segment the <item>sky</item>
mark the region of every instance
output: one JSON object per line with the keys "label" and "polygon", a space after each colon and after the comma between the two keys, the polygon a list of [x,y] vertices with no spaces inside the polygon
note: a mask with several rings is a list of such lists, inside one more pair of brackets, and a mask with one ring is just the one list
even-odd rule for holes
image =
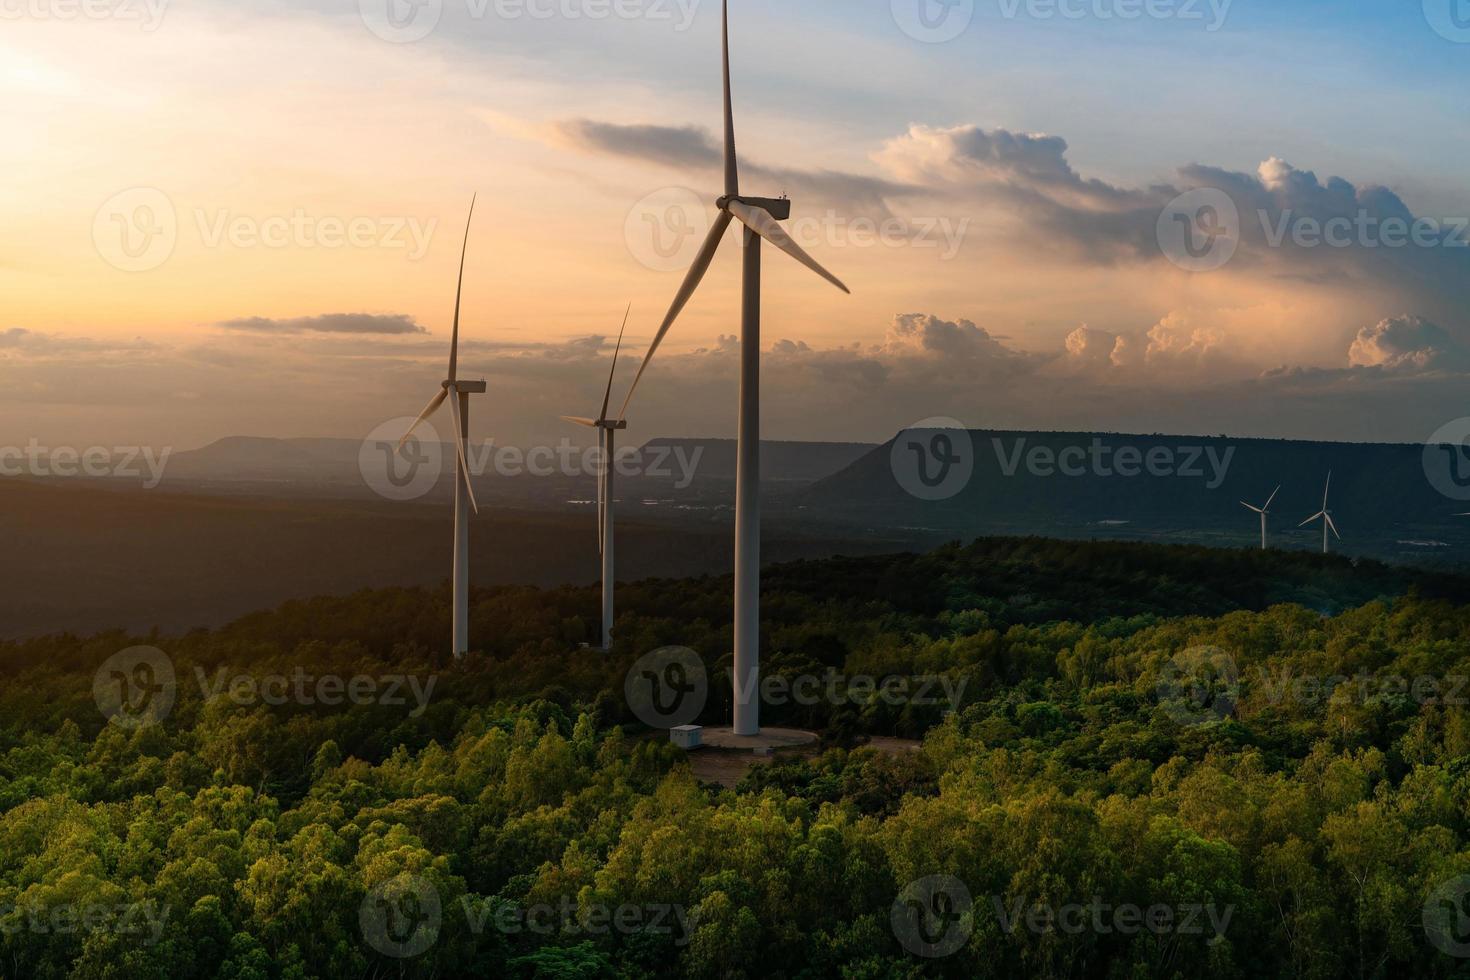
{"label": "sky", "polygon": [[[1420,441],[1463,414],[1470,371],[1470,196],[1462,177],[1470,146],[1463,99],[1470,73],[1470,0],[1353,3],[1198,0],[732,0],[732,62],[743,192],[793,197],[792,236],[853,288],[846,297],[783,256],[767,251],[762,339],[767,438],[881,441],[924,418],[949,417],[971,426]],[[625,308],[633,306],[614,390],[625,390],[713,216],[719,189],[719,6],[711,0],[0,0],[0,296],[0,444],[196,447],[230,435],[359,438],[387,420],[415,414],[443,380],[465,210],[477,193],[464,292],[462,370],[491,384],[474,408],[475,437],[530,444],[573,436],[556,416],[596,412]],[[630,410],[631,438],[734,435],[739,347],[739,237],[732,231],[702,288],[660,350]]]}

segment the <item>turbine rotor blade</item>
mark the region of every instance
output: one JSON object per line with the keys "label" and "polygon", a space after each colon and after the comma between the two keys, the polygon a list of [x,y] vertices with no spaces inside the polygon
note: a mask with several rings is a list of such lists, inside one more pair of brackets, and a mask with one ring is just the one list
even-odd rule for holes
{"label": "turbine rotor blade", "polygon": [[473,491],[470,471],[464,447],[465,437],[465,431],[460,410],[458,396],[449,400],[454,423],[454,444],[458,459],[458,473],[468,494],[474,512],[478,515],[478,505]]}
{"label": "turbine rotor blade", "polygon": [[724,0],[723,9],[722,32],[723,57],[724,149],[725,193],[730,196],[738,195],[738,167],[736,154],[732,103],[729,40],[728,0]]}
{"label": "turbine rotor blade", "polygon": [[709,269],[724,234],[732,221],[731,213],[722,211],[715,221],[699,253],[689,271],[649,349],[630,388],[619,413],[619,420],[623,419],[640,382],[654,355],[672,326],[694,293]]}
{"label": "turbine rotor blade", "polygon": [[425,421],[434,414],[447,398],[448,394],[448,388],[441,388],[440,392],[430,401],[428,405],[404,434],[395,448],[395,452],[400,452],[419,425]]}
{"label": "turbine rotor blade", "polygon": [[586,427],[598,428],[597,421],[589,418],[565,416],[560,416],[561,420]]}
{"label": "turbine rotor blade", "polygon": [[1297,526],[1302,527],[1326,516],[1324,512],[1320,512],[1307,519]]}
{"label": "turbine rotor blade", "polygon": [[1328,498],[1330,491],[1330,487],[1332,476],[1331,470],[1327,477],[1326,485],[1324,489],[1323,510],[1325,514],[1328,504]]}
{"label": "turbine rotor blade", "polygon": [[794,241],[776,219],[763,209],[754,207],[733,199],[727,205],[728,211],[754,232],[844,292],[850,294],[848,287],[840,280],[820,265]]}
{"label": "turbine rotor blade", "polygon": [[1262,509],[1263,511],[1268,510],[1271,504],[1279,493],[1281,487],[1278,485]]}
{"label": "turbine rotor blade", "polygon": [[1324,513],[1324,517],[1329,528],[1330,527],[1336,537],[1341,541],[1341,536],[1330,514]]}
{"label": "turbine rotor blade", "polygon": [[599,419],[606,422],[611,390],[613,383],[619,354],[631,310],[631,302],[625,313],[625,318],[620,332],[611,368]]}
{"label": "turbine rotor blade", "polygon": [[1242,506],[1252,511],[1259,513],[1264,513],[1264,510],[1244,502],[1245,501],[1241,501]]}
{"label": "turbine rotor blade", "polygon": [[457,360],[460,326],[460,317],[464,272],[468,240],[477,194],[473,196],[467,220],[460,264],[456,297],[450,358],[448,372],[448,380],[452,382],[457,379]]}

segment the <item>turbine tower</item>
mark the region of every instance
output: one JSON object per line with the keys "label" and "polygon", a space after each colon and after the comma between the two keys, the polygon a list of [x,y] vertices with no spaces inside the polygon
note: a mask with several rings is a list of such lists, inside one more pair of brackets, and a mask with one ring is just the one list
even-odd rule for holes
{"label": "turbine tower", "polygon": [[1305,520],[1299,527],[1304,526],[1320,518],[1323,522],[1323,553],[1327,555],[1330,551],[1328,533],[1329,529],[1341,541],[1341,536],[1336,527],[1328,507],[1328,495],[1330,491],[1331,472],[1329,472],[1325,489],[1322,508],[1320,512]]}
{"label": "turbine tower", "polygon": [[1275,497],[1279,493],[1280,485],[1273,492],[1266,503],[1261,507],[1257,507],[1241,500],[1241,505],[1260,515],[1261,535],[1261,550],[1267,550],[1267,516],[1269,512],[1269,508]]}
{"label": "turbine tower", "polygon": [[447,377],[438,392],[400,440],[398,446],[400,451],[421,423],[427,420],[448,400],[452,416],[456,457],[453,563],[453,616],[452,647],[455,658],[462,658],[468,651],[469,522],[471,509],[478,514],[478,506],[474,497],[466,452],[469,429],[469,395],[486,393],[486,381],[466,381],[458,379],[458,353],[462,291],[468,239],[475,203],[472,197],[462,252],[455,303],[452,338]]}
{"label": "turbine tower", "polygon": [[653,341],[619,413],[620,420],[626,417],[627,407],[657,349],[703,279],[731,222],[737,218],[743,225],[743,298],[736,493],[734,592],[734,735],[743,736],[759,735],[759,617],[760,515],[759,483],[760,419],[759,396],[760,368],[761,242],[765,240],[845,292],[850,290],[791,239],[779,221],[790,217],[791,203],[787,198],[773,199],[747,196],[740,194],[734,132],[730,76],[728,0],[724,2],[722,23],[724,134],[724,194],[716,202],[719,213]]}
{"label": "turbine tower", "polygon": [[631,308],[630,303],[620,333],[610,371],[600,414],[596,419],[562,416],[563,421],[597,429],[599,434],[600,464],[597,501],[599,546],[602,562],[601,578],[602,588],[602,651],[611,651],[614,619],[615,564],[614,559],[614,514],[613,461],[615,453],[615,432],[628,428],[625,419],[610,419],[608,415],[611,392],[622,342]]}

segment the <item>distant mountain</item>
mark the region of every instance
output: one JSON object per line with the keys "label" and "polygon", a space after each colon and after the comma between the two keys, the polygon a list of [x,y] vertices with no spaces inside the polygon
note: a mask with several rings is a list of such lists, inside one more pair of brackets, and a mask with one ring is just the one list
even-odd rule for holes
{"label": "distant mountain", "polygon": [[[870,443],[801,442],[793,441],[763,441],[761,445],[760,465],[763,482],[783,482],[812,483],[839,472],[872,452],[876,447]],[[645,444],[645,450],[682,449],[686,458],[693,459],[699,453],[699,477],[707,479],[735,479],[737,442],[732,439],[654,439]]]}
{"label": "distant mountain", "polygon": [[904,432],[902,444],[892,440],[799,494],[797,503],[828,518],[884,527],[953,532],[958,537],[997,533],[1129,538],[1167,536],[1206,543],[1248,543],[1259,538],[1258,517],[1240,505],[1243,500],[1260,506],[1280,484],[1270,519],[1272,542],[1285,547],[1320,547],[1320,524],[1298,529],[1299,522],[1320,511],[1327,472],[1332,471],[1331,510],[1345,540],[1332,546],[1346,553],[1417,560],[1438,551],[1458,561],[1470,541],[1470,519],[1453,516],[1470,506],[1438,491],[1427,472],[1423,445],[1359,444],[1211,437],[987,430]]}

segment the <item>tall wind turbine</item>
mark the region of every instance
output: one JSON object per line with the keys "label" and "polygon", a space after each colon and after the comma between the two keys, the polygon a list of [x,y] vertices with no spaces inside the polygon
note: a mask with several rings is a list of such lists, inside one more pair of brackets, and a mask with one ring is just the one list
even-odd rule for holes
{"label": "tall wind turbine", "polygon": [[1323,498],[1322,511],[1303,521],[1299,528],[1319,519],[1323,520],[1323,553],[1326,554],[1330,552],[1328,533],[1329,529],[1341,541],[1341,537],[1336,527],[1328,507],[1328,495],[1330,491],[1331,472],[1329,472]]}
{"label": "tall wind turbine", "polygon": [[469,434],[469,395],[486,393],[486,381],[466,381],[458,379],[458,354],[462,292],[468,239],[475,203],[472,198],[462,251],[455,305],[452,338],[447,380],[397,444],[400,451],[418,427],[448,401],[453,419],[456,462],[453,563],[453,623],[452,640],[454,657],[463,657],[468,651],[469,519],[471,508],[478,514],[478,506],[474,497],[466,451]]}
{"label": "tall wind turbine", "polygon": [[727,229],[736,218],[743,224],[743,299],[736,492],[734,594],[734,735],[749,736],[759,734],[759,617],[760,517],[759,482],[760,421],[759,398],[760,364],[761,242],[765,240],[845,292],[850,290],[792,240],[779,221],[790,217],[790,200],[740,195],[734,131],[730,76],[728,0],[724,2],[722,25],[724,117],[724,194],[715,203],[720,212],[653,341],[618,416],[623,419],[638,384],[663,339],[704,278]]}
{"label": "tall wind turbine", "polygon": [[600,463],[597,498],[599,547],[602,560],[602,650],[611,650],[614,618],[614,591],[615,587],[614,550],[613,462],[615,454],[615,432],[628,428],[625,419],[610,419],[608,414],[611,392],[622,342],[631,308],[631,303],[624,319],[615,351],[600,414],[596,419],[567,416],[562,417],[564,421],[596,429],[599,433]]}
{"label": "tall wind turbine", "polygon": [[1262,507],[1257,507],[1241,500],[1241,505],[1260,514],[1261,534],[1261,550],[1267,550],[1267,516],[1269,512],[1269,508],[1275,497],[1279,492],[1279,485]]}

